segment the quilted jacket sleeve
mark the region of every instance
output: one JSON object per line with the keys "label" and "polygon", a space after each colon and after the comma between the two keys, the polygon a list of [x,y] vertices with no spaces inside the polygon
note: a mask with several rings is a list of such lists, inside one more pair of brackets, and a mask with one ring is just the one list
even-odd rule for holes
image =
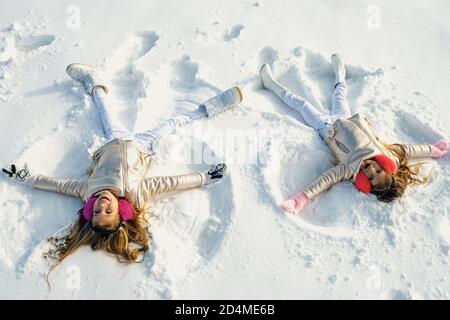
{"label": "quilted jacket sleeve", "polygon": [[70,179],[51,177],[46,176],[42,175],[37,175],[32,177],[32,187],[36,189],[60,193],[71,196],[78,197],[82,198],[85,190],[87,186],[87,181],[85,180]]}
{"label": "quilted jacket sleeve", "polygon": [[143,182],[142,188],[143,192],[148,195],[153,196],[166,193],[195,188],[200,186],[203,184],[203,180],[202,176],[200,172],[187,174],[171,176],[162,176],[146,178]]}
{"label": "quilted jacket sleeve", "polygon": [[398,144],[394,145],[391,145],[395,148],[399,148],[401,145],[405,151],[406,157],[408,159],[431,157],[432,152],[431,145],[427,144]]}
{"label": "quilted jacket sleeve", "polygon": [[353,176],[353,172],[348,167],[343,164],[339,164],[329,169],[324,172],[311,183],[306,187],[301,190],[305,193],[309,200],[315,197],[321,193],[329,189],[334,185],[341,181],[351,179]]}

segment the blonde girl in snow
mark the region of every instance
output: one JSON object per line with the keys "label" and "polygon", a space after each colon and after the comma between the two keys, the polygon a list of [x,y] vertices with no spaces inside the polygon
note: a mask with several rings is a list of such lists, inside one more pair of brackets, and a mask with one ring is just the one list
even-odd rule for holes
{"label": "blonde girl in snow", "polygon": [[346,101],[347,89],[345,81],[346,73],[345,66],[338,54],[333,54],[331,60],[335,75],[335,87],[332,98],[332,109],[330,114],[321,113],[303,98],[294,94],[275,80],[268,64],[262,66],[260,73],[264,87],[274,93],[288,106],[301,114],[307,125],[315,129],[332,151],[335,157],[335,165],[324,172],[310,184],[302,189],[292,198],[284,201],[281,206],[286,212],[295,213],[302,209],[310,200],[339,182],[347,180],[351,180],[359,191],[375,195],[379,201],[390,202],[403,195],[408,185],[424,183],[426,179],[421,178],[418,174],[418,167],[408,164],[408,160],[416,158],[431,157],[441,157],[447,154],[449,145],[447,141],[441,140],[434,144],[386,144],[378,136],[370,124],[367,115],[362,113],[352,114]]}
{"label": "blonde girl in snow", "polygon": [[19,170],[13,165],[8,169],[3,169],[4,173],[35,188],[81,198],[85,202],[84,207],[80,209],[78,218],[65,235],[49,239],[54,246],[46,255],[55,260],[53,268],[82,245],[89,245],[94,250],[101,249],[116,256],[120,262],[136,262],[141,254],[149,249],[150,238],[147,228],[146,206],[149,200],[166,193],[197,188],[220,180],[225,173],[225,164],[219,164],[205,172],[197,172],[181,175],[152,177],[148,175],[155,155],[155,147],[162,136],[170,133],[176,128],[198,119],[212,116],[242,102],[242,93],[238,87],[231,88],[213,97],[202,104],[194,111],[171,118],[162,122],[159,127],[149,131],[140,133],[131,133],[125,128],[115,112],[115,107],[108,102],[108,88],[93,67],[81,64],[70,64],[65,71],[73,79],[83,83],[87,91],[91,95],[100,114],[107,142],[94,153],[87,176],[80,180],[49,177],[30,172],[26,168]]}

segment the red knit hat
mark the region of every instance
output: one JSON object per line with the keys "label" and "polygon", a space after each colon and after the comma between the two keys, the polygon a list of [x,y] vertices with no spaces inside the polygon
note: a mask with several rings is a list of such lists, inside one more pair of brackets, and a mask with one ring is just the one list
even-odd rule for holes
{"label": "red knit hat", "polygon": [[[391,174],[396,174],[398,169],[396,163],[392,159],[385,155],[381,154],[374,157],[373,156],[373,160],[377,162],[379,166],[383,168],[387,172]],[[370,182],[368,178],[365,174],[361,168],[356,177],[354,183],[355,187],[360,191],[364,193],[371,193],[371,186]]]}
{"label": "red knit hat", "polygon": [[382,154],[374,157],[374,159],[378,164],[380,166],[387,172],[392,174],[396,174],[398,169],[396,164],[392,159],[387,156],[383,154]]}

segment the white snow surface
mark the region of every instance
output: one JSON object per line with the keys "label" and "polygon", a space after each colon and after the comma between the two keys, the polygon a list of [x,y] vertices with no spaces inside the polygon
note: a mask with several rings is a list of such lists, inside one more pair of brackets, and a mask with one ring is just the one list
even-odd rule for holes
{"label": "white snow surface", "polygon": [[[50,265],[41,257],[48,245],[46,239],[70,225],[82,203],[79,199],[27,188],[4,178],[0,179],[0,298],[5,299],[332,299],[448,299],[450,295],[449,263],[450,259],[450,158],[429,160],[423,169],[431,173],[429,184],[410,188],[400,201],[386,205],[356,191],[350,182],[341,183],[310,202],[299,216],[285,215],[278,205],[331,165],[329,150],[314,131],[303,123],[303,119],[261,86],[258,70],[263,63],[270,63],[279,81],[307,98],[318,108],[329,109],[334,77],[328,56],[338,51],[348,67],[349,105],[354,112],[367,112],[375,129],[387,142],[432,143],[441,138],[450,138],[450,90],[450,4],[447,0],[417,1],[373,1],[205,1],[55,1],[0,1],[0,165],[27,163],[33,172],[62,177],[81,178],[87,170],[90,154],[104,142],[99,114],[83,87],[66,76],[64,67],[75,61],[97,66],[110,82],[111,95],[127,128],[138,131],[152,128],[162,119],[188,110],[220,91],[237,84],[244,90],[243,104],[214,118],[197,121],[162,140],[152,174],[176,174],[209,168],[210,164],[225,160],[230,173],[220,184],[172,195],[159,201],[156,210],[160,217],[152,223],[152,248],[141,264],[122,265],[104,252],[94,252],[88,247],[80,249],[53,272],[50,292],[44,279]],[[201,159],[191,161],[194,147],[201,146]]]}

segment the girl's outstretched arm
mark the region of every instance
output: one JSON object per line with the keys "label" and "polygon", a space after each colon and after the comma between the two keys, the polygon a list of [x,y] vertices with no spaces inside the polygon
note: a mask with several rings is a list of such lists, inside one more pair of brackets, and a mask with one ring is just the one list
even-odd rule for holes
{"label": "girl's outstretched arm", "polygon": [[226,166],[223,162],[214,166],[209,170],[205,172],[199,172],[181,175],[153,177],[145,179],[141,186],[141,192],[146,199],[149,196],[153,196],[166,193],[190,189],[218,182],[225,174],[226,170]]}
{"label": "girl's outstretched arm", "polygon": [[338,164],[324,172],[305,188],[304,187],[301,191],[305,193],[309,200],[315,197],[319,194],[329,189],[334,185],[341,181],[350,179],[353,177],[353,173],[350,168],[343,164]]}
{"label": "girl's outstretched arm", "polygon": [[169,176],[162,176],[146,178],[143,182],[141,186],[141,192],[149,196],[155,196],[161,194],[178,191],[190,189],[199,187],[203,185],[203,180],[202,175],[199,171],[195,173],[185,174],[181,175]]}
{"label": "girl's outstretched arm", "polygon": [[48,191],[60,193],[71,196],[82,198],[87,187],[87,183],[85,180],[71,179],[51,177],[40,175],[36,175],[31,177],[32,180],[31,185],[33,188]]}
{"label": "girl's outstretched arm", "polygon": [[350,168],[343,164],[338,164],[324,172],[311,183],[306,187],[301,190],[298,194],[291,199],[284,201],[281,206],[286,211],[291,212],[295,212],[299,210],[310,200],[315,197],[319,194],[329,189],[334,185],[341,181],[350,179],[353,177],[353,173]]}
{"label": "girl's outstretched arm", "polygon": [[49,191],[56,192],[68,195],[82,198],[85,191],[87,187],[87,182],[82,180],[72,179],[66,179],[51,177],[35,174],[30,172],[26,164],[25,164],[23,170],[15,166],[17,165],[12,164],[9,169],[3,168],[2,172],[8,176],[13,180],[33,188]]}
{"label": "girl's outstretched arm", "polygon": [[444,156],[448,153],[449,143],[445,140],[440,140],[434,144],[395,144],[391,146],[397,151],[401,151],[399,148],[403,147],[403,149],[405,152],[405,157],[408,159],[420,158],[429,157],[433,157],[435,158]]}

